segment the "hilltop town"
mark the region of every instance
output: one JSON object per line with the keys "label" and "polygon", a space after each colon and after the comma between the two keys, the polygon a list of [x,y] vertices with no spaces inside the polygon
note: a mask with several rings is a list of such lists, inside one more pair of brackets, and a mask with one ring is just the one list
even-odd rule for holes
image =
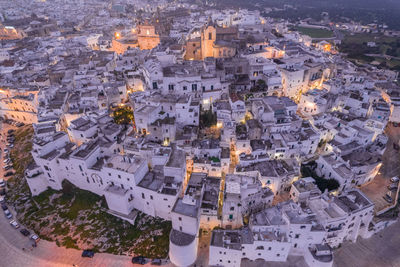
{"label": "hilltop town", "polygon": [[[218,10],[209,5],[199,3],[156,1],[76,1],[32,1],[29,14],[23,4],[14,9],[8,1],[0,2],[5,7],[0,27],[0,116],[6,129],[32,129],[31,147],[25,151],[31,158],[20,174],[33,199],[50,193],[60,194],[67,183],[103,198],[108,213],[135,226],[139,214],[171,222],[167,265],[192,266],[205,254],[208,266],[243,266],[246,261],[285,262],[292,256],[301,257],[308,266],[329,267],[334,263],[334,251],[344,243],[369,238],[397,221],[397,216],[387,216],[397,210],[399,162],[400,87],[397,81],[398,72],[372,64],[356,64],[338,49],[344,31],[355,33],[370,30],[370,26],[338,25],[329,38],[314,38],[298,31],[286,20],[270,18],[258,10],[228,9]],[[8,147],[3,147],[4,170],[16,168],[17,156],[12,154],[19,141],[13,139],[9,130]],[[331,26],[323,24],[310,29],[331,30]],[[14,192],[9,181],[7,194]],[[2,139],[6,140],[7,131],[2,131]]]}

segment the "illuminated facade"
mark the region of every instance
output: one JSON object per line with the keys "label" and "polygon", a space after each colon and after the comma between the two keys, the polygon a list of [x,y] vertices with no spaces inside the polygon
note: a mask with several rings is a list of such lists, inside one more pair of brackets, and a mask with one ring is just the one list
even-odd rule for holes
{"label": "illuminated facade", "polygon": [[141,50],[149,50],[155,48],[160,42],[160,37],[158,33],[156,31],[155,26],[146,24],[142,25],[139,25],[138,30],[138,35],[137,33],[138,39],[138,45]]}
{"label": "illuminated facade", "polygon": [[8,40],[21,39],[25,37],[25,36],[24,32],[13,27],[8,26],[4,26],[0,25],[0,40]]}
{"label": "illuminated facade", "polygon": [[238,29],[235,27],[227,27],[225,28],[217,26],[210,22],[202,28],[201,33],[201,37],[196,39],[189,40],[186,45],[186,49],[185,60],[203,60],[208,57],[221,58],[226,58],[233,57],[236,53],[236,46],[233,41],[238,38]]}
{"label": "illuminated facade", "polygon": [[138,40],[135,38],[131,38],[126,37],[122,38],[113,38],[112,43],[112,49],[110,49],[118,54],[122,54],[127,50],[131,49],[132,48],[138,47]]}

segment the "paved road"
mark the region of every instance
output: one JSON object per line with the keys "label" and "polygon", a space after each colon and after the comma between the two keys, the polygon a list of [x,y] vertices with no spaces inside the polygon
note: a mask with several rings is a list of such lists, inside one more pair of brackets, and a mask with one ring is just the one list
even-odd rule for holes
{"label": "paved road", "polygon": [[28,237],[23,236],[19,231],[19,229],[15,229],[10,226],[8,221],[1,213],[0,218],[0,266],[14,267],[27,266],[34,267],[38,266],[43,267],[70,266],[74,264],[80,266],[108,266],[112,267],[133,266],[128,256],[120,256],[102,253],[103,254],[97,254],[91,259],[81,257],[81,251],[73,249],[69,249],[57,247],[54,242],[49,242],[42,240],[39,242],[37,247],[32,249],[31,243]]}
{"label": "paved road", "polygon": [[400,267],[400,222],[398,222],[385,229],[381,232],[372,236],[370,239],[358,239],[357,243],[346,243],[342,245],[343,246],[334,252],[334,267],[350,266],[355,267],[379,267],[383,266],[388,267]]}
{"label": "paved road", "polygon": [[393,143],[398,143],[400,139],[400,127],[394,127],[389,123],[385,131],[389,139],[384,153],[382,159],[383,164],[380,170],[378,175],[368,184],[361,187],[361,191],[365,193],[368,197],[375,205],[375,213],[391,205],[382,198],[388,191],[387,186],[391,184],[390,179],[395,176],[400,175],[400,156],[399,151],[393,150]]}

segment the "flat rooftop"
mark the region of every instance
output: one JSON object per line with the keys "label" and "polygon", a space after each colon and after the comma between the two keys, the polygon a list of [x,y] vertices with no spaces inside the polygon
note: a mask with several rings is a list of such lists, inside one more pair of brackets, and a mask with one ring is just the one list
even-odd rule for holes
{"label": "flat rooftop", "polygon": [[178,168],[183,167],[186,162],[186,159],[185,152],[176,148],[174,145],[172,148],[172,152],[168,161],[166,164],[166,167],[171,167]]}
{"label": "flat rooftop", "polygon": [[227,230],[214,230],[212,233],[211,241],[210,246],[229,248],[230,249],[237,250],[241,250],[242,240],[240,232],[240,230],[231,230],[233,231]]}
{"label": "flat rooftop", "polygon": [[265,230],[267,231],[258,232],[254,232],[253,235],[254,236],[254,240],[261,241],[273,241],[284,242],[288,242],[288,238],[286,233],[284,232],[279,232],[271,230]]}
{"label": "flat rooftop", "polygon": [[307,177],[298,180],[293,183],[293,185],[300,193],[307,192],[318,189],[317,185],[315,184],[315,180],[311,177]]}
{"label": "flat rooftop", "polygon": [[107,192],[117,195],[121,196],[125,196],[128,191],[127,189],[124,189],[118,186],[114,186],[110,185],[104,190]]}
{"label": "flat rooftop", "polygon": [[138,169],[139,168],[144,164],[146,163],[144,159],[137,156],[127,156],[115,155],[112,157],[106,162],[105,167],[119,170],[127,173],[134,174],[135,174]]}
{"label": "flat rooftop", "polygon": [[181,198],[179,198],[176,202],[173,208],[173,212],[187,216],[197,218],[198,213],[199,209],[199,201],[198,199],[194,199],[195,202],[194,205],[184,203],[183,199]]}
{"label": "flat rooftop", "polygon": [[162,194],[170,195],[174,195],[175,196],[179,192],[180,186],[181,183],[175,183],[173,177],[165,176],[164,175],[163,170],[163,166],[154,166],[153,170],[147,173],[143,179],[139,182],[138,186],[145,188],[149,190],[156,191]]}
{"label": "flat rooftop", "polygon": [[285,225],[287,224],[282,215],[282,211],[276,206],[262,210],[261,212],[260,212],[252,214],[250,219],[250,223],[253,225],[261,225],[265,226],[280,225]]}
{"label": "flat rooftop", "polygon": [[72,156],[78,158],[84,159],[94,151],[98,148],[99,148],[101,143],[102,143],[100,139],[96,139],[98,140],[87,142],[89,143],[82,144]]}
{"label": "flat rooftop", "polygon": [[192,243],[194,240],[196,236],[181,232],[177,230],[173,229],[172,230],[170,234],[170,241],[174,244],[178,246],[186,246]]}

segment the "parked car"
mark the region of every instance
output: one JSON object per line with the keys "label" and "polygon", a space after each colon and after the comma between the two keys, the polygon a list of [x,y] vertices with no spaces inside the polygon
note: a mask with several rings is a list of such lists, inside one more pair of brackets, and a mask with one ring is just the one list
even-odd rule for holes
{"label": "parked car", "polygon": [[21,226],[14,220],[11,220],[10,223],[10,225],[16,229],[17,229]]}
{"label": "parked car", "polygon": [[0,196],[0,202],[1,204],[5,204],[5,200],[6,200],[4,196]]}
{"label": "parked car", "polygon": [[25,125],[23,124],[25,123],[20,122],[16,123],[17,128],[18,127],[21,127]]}
{"label": "parked car", "polygon": [[6,173],[5,172],[4,177],[8,177],[14,175],[15,173],[11,171],[10,171]]}
{"label": "parked car", "polygon": [[13,216],[12,216],[11,212],[7,209],[3,211],[5,212],[4,213],[7,219],[12,219]]}
{"label": "parked car", "polygon": [[383,197],[387,202],[392,203],[393,201],[392,194],[393,193],[389,191],[389,192],[386,193]]}
{"label": "parked car", "polygon": [[4,153],[8,153],[9,152],[8,148],[5,148],[4,151]]}
{"label": "parked car", "polygon": [[5,203],[1,203],[1,206],[3,211],[8,210],[8,208],[6,204]]}
{"label": "parked car", "polygon": [[8,158],[4,160],[3,161],[4,164],[8,164],[12,161]]}
{"label": "parked car", "polygon": [[37,243],[41,240],[40,239],[36,234],[32,234],[30,237],[30,239],[36,243]]}
{"label": "parked car", "polygon": [[397,177],[393,177],[389,180],[393,183],[395,183],[399,182],[399,177],[395,176]]}
{"label": "parked car", "polygon": [[4,188],[6,185],[5,180],[4,179],[0,179],[0,188]]}
{"label": "parked car", "polygon": [[16,131],[14,129],[10,129],[6,132],[9,134],[14,133]]}
{"label": "parked car", "polygon": [[393,183],[387,186],[387,188],[391,191],[395,191],[399,188],[398,187],[397,183]]}
{"label": "parked car", "polygon": [[13,148],[15,146],[11,143],[10,143],[6,146],[9,148]]}
{"label": "parked car", "polygon": [[5,196],[6,195],[6,191],[5,188],[0,188],[0,196]]}
{"label": "parked car", "polygon": [[153,259],[151,262],[152,265],[158,265],[158,266],[162,264],[162,260],[160,259]]}
{"label": "parked car", "polygon": [[82,253],[82,257],[84,257],[93,258],[95,253],[91,250],[84,250]]}
{"label": "parked car", "polygon": [[388,203],[392,203],[393,199],[388,195],[387,194],[383,196],[384,200],[388,202]]}
{"label": "parked car", "polygon": [[25,229],[21,229],[20,232],[22,234],[25,236],[31,235],[30,234],[30,233],[27,229],[23,228]]}
{"label": "parked car", "polygon": [[13,168],[13,167],[10,163],[9,165],[6,165],[2,168],[6,171]]}
{"label": "parked car", "polygon": [[142,256],[137,256],[132,258],[132,263],[139,264],[143,265],[146,264],[146,258]]}

